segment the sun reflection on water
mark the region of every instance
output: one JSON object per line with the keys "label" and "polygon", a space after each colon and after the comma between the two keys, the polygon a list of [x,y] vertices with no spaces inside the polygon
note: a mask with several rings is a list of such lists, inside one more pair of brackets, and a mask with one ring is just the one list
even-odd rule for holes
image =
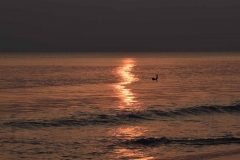
{"label": "sun reflection on water", "polygon": [[136,98],[136,94],[133,93],[130,88],[127,88],[127,86],[139,80],[133,73],[133,69],[136,65],[134,60],[130,58],[126,59],[125,58],[122,62],[122,65],[115,70],[114,74],[118,77],[119,77],[120,82],[114,85],[114,87],[118,97],[120,98],[124,105],[121,105],[120,108],[126,108],[125,106],[132,106],[132,105],[137,103]]}
{"label": "sun reflection on water", "polygon": [[[140,126],[123,126],[113,129],[111,134],[119,139],[121,139],[125,141],[127,140],[131,140],[142,137],[148,132],[148,129],[144,127]],[[115,148],[115,153],[117,154],[117,158],[120,159],[136,159],[147,160],[154,159],[154,157],[148,156],[144,151],[143,153],[143,148],[139,147],[133,148],[127,148],[123,147]]]}
{"label": "sun reflection on water", "polygon": [[[134,73],[133,70],[136,65],[136,63],[133,59],[129,58],[127,59],[123,59],[121,66],[117,67],[114,71],[115,76],[118,77],[119,82],[113,85],[115,91],[117,96],[121,101],[119,108],[123,110],[129,109],[132,110],[137,110],[141,109],[139,102],[135,99],[137,99],[137,94],[132,92],[131,85],[135,82],[139,81],[139,80]],[[126,140],[130,140],[134,139],[138,137],[142,137],[144,133],[148,131],[147,129],[139,126],[121,126],[119,127],[114,129],[110,134],[117,138],[118,139]],[[115,148],[115,154],[116,152],[118,158],[127,158],[136,159],[134,158],[147,160],[149,159],[153,159],[153,157],[148,157],[145,153],[141,151],[142,150],[137,148],[135,149],[131,149],[123,147],[119,147],[121,148]]]}
{"label": "sun reflection on water", "polygon": [[136,150],[135,148],[133,153],[133,149],[122,148],[118,148],[120,149],[117,149],[116,153],[119,155],[122,155],[116,158],[123,159],[128,159],[143,160],[152,160],[155,158],[151,156],[148,156],[144,155],[144,152],[137,149]]}
{"label": "sun reflection on water", "polygon": [[147,129],[139,126],[122,126],[116,129],[114,129],[113,134],[115,136],[119,138],[121,138],[129,140],[134,139],[134,138],[143,136],[144,133],[147,132]]}

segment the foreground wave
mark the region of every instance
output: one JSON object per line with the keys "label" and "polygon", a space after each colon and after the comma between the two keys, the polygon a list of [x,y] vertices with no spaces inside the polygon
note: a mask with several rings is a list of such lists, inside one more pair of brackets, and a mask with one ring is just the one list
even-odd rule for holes
{"label": "foreground wave", "polygon": [[197,107],[183,108],[172,110],[165,111],[161,110],[148,110],[133,112],[124,113],[120,113],[112,115],[102,114],[93,114],[83,117],[81,114],[74,117],[69,117],[57,119],[47,120],[22,120],[6,122],[2,125],[8,126],[24,128],[39,127],[49,127],[72,126],[76,126],[99,125],[117,125],[141,122],[145,120],[163,120],[160,118],[173,118],[179,116],[197,116],[209,114],[211,115],[216,114],[240,114],[240,105],[239,105],[227,106],[201,106]]}

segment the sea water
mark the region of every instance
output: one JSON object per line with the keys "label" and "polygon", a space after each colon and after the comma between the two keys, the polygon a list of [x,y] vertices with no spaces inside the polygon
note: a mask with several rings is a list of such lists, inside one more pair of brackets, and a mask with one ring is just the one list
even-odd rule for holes
{"label": "sea water", "polygon": [[[53,56],[41,57],[35,55],[31,56],[18,56],[2,57],[0,67],[0,159],[140,159],[211,159],[240,153],[240,57],[217,57],[162,57],[146,58],[134,56],[114,57],[73,57],[69,56],[61,57]],[[153,79],[158,73],[158,81]]]}

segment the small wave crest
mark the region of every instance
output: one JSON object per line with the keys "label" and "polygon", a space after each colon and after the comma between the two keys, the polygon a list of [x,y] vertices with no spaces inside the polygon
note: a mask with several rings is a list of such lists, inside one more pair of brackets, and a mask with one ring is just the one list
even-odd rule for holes
{"label": "small wave crest", "polygon": [[24,120],[12,121],[3,123],[4,126],[8,126],[20,128],[26,128],[31,129],[42,127],[55,127],[74,126],[79,126],[98,125],[116,125],[127,124],[130,122],[132,123],[137,122],[141,120],[146,119],[144,116],[132,113],[128,113],[130,114],[124,114],[108,115],[104,114],[94,115],[90,115],[86,117],[83,118],[79,117],[62,118],[58,119],[46,120]]}
{"label": "small wave crest", "polygon": [[151,146],[160,145],[173,144],[190,145],[212,145],[229,144],[235,143],[239,144],[240,142],[240,138],[231,137],[213,138],[209,138],[203,139],[205,138],[191,139],[188,138],[184,139],[174,139],[163,137],[159,138],[143,138],[131,140],[125,141],[124,144],[129,145],[140,145]]}
{"label": "small wave crest", "polygon": [[77,126],[100,125],[117,125],[133,123],[137,123],[141,122],[145,120],[162,120],[161,117],[173,118],[177,116],[189,116],[191,115],[196,116],[200,116],[206,114],[232,114],[232,113],[236,114],[240,113],[240,105],[236,105],[232,106],[203,106],[197,107],[183,108],[172,110],[165,111],[161,110],[145,110],[141,111],[124,113],[110,114],[111,115],[105,114],[90,114],[87,116],[83,117],[79,115],[72,117],[67,117],[58,119],[42,120],[22,120],[6,122],[2,125],[22,128],[47,127],[51,127],[72,126]]}
{"label": "small wave crest", "polygon": [[238,103],[237,105],[227,106],[199,106],[186,108],[182,108],[173,110],[166,111],[156,110],[152,110],[151,112],[157,115],[164,116],[177,116],[182,115],[180,116],[191,115],[195,115],[212,114],[223,113],[227,114],[236,113],[240,113],[240,106]]}

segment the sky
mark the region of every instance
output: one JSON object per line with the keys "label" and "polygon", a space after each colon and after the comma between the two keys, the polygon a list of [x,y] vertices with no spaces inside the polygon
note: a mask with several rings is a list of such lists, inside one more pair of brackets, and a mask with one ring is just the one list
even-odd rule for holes
{"label": "sky", "polygon": [[0,52],[114,52],[164,52],[207,51],[211,52],[228,51],[240,51],[240,0],[33,0],[0,0]]}

